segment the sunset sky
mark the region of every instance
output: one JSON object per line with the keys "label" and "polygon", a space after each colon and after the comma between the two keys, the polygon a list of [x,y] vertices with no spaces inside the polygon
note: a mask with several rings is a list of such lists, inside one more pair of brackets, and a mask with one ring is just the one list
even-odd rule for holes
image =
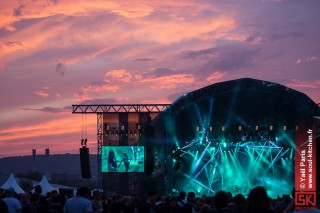
{"label": "sunset sky", "polygon": [[37,154],[44,154],[44,149],[49,148],[52,154],[65,153],[78,153],[82,136],[87,136],[91,154],[96,152],[96,115],[71,114],[71,104],[124,104],[147,103],[170,103],[183,94],[217,82],[247,77],[276,82],[305,93],[318,104],[320,100],[320,0],[163,0],[159,1],[143,0],[136,1],[108,0],[36,0],[0,0],[0,157],[23,155],[30,155],[32,149],[37,149]]}

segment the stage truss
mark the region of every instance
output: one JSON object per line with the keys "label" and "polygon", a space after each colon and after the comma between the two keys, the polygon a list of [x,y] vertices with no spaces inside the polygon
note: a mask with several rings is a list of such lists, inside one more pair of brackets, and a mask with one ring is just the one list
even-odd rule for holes
{"label": "stage truss", "polygon": [[222,137],[216,139],[210,138],[207,133],[196,132],[194,140],[177,143],[172,152],[173,170],[174,181],[173,186],[173,191],[177,193],[180,191],[195,191],[200,196],[203,194],[209,194],[213,195],[220,190],[230,191],[234,195],[240,193],[246,195],[254,186],[261,185],[267,188],[269,196],[274,197],[284,194],[290,194],[294,184],[294,140],[292,132],[284,132],[278,137],[272,138],[259,136],[258,138],[254,137],[247,137],[243,136],[239,141],[229,141]]}

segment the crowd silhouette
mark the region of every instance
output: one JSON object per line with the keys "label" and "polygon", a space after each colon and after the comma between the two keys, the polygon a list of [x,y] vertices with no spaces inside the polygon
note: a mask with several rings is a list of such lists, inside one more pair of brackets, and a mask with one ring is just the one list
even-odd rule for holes
{"label": "crowd silhouette", "polygon": [[[268,195],[265,187],[258,186],[250,190],[248,195],[237,194],[233,196],[231,192],[221,191],[216,192],[214,196],[209,196],[205,195],[198,196],[192,191],[187,193],[183,191],[176,196],[158,194],[154,191],[150,191],[144,195],[140,196],[131,196],[116,194],[110,196],[106,196],[100,191],[96,190],[92,191],[87,187],[83,186],[78,188],[75,196],[68,194],[60,193],[55,190],[46,194],[46,196],[41,195],[42,191],[41,186],[37,185],[32,192],[28,192],[20,194],[15,193],[13,188],[3,189],[0,190],[0,213],[285,213],[294,212],[294,193],[291,195],[287,194],[279,196],[275,199],[271,199]],[[313,212],[319,212],[320,210],[313,210]]]}

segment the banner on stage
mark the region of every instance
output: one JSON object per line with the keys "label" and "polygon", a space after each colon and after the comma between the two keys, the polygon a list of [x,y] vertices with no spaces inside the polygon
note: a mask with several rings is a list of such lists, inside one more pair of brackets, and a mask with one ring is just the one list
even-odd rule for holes
{"label": "banner on stage", "polygon": [[296,145],[295,154],[295,210],[316,209],[316,132],[317,134],[316,123],[317,123],[315,119],[310,119],[310,121],[296,126],[295,135],[295,147]]}

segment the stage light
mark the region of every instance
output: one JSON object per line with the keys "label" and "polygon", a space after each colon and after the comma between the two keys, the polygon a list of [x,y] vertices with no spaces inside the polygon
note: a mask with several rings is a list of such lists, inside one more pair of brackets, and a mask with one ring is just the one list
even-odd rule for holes
{"label": "stage light", "polygon": [[111,128],[106,124],[108,123],[104,123],[104,130],[109,130]]}
{"label": "stage light", "polygon": [[141,127],[139,123],[137,123],[136,126],[136,127],[139,131]]}

